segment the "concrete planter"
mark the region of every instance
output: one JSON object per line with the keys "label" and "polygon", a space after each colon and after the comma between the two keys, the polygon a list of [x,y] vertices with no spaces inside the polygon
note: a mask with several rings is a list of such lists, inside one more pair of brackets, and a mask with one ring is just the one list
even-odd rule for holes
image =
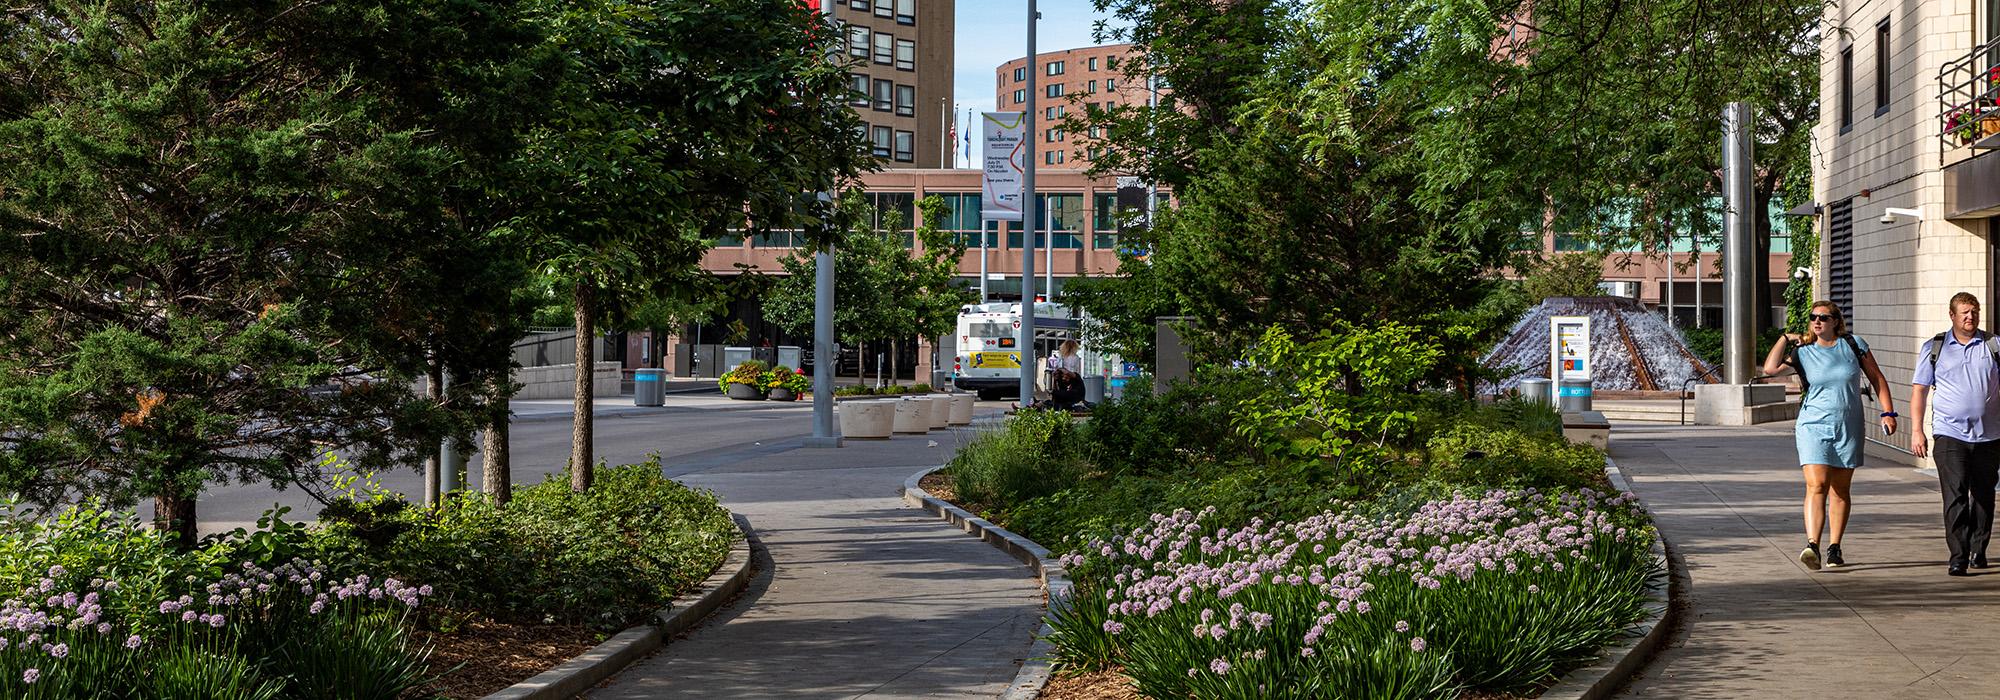
{"label": "concrete planter", "polygon": [[931,404],[927,415],[929,428],[934,429],[947,428],[951,410],[951,398],[943,395],[933,395],[926,398],[920,396],[919,401],[927,400]]}
{"label": "concrete planter", "polygon": [[976,398],[973,394],[954,394],[949,397],[950,405],[948,420],[948,425],[969,425],[972,421]]}
{"label": "concrete planter", "polygon": [[841,437],[852,439],[886,439],[891,437],[897,413],[897,402],[883,401],[850,401],[839,404],[837,412]]}
{"label": "concrete planter", "polygon": [[730,383],[726,391],[727,398],[738,400],[765,400],[766,393],[751,385],[738,383]]}
{"label": "concrete planter", "polygon": [[767,396],[769,400],[790,402],[797,400],[797,395],[790,389],[781,387],[771,389]]}
{"label": "concrete planter", "polygon": [[895,415],[893,428],[895,433],[920,434],[928,432],[930,428],[929,412],[931,401],[906,398],[894,401]]}

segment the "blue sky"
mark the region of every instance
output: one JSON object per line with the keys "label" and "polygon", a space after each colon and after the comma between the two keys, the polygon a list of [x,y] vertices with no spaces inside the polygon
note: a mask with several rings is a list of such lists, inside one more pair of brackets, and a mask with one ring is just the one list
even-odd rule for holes
{"label": "blue sky", "polygon": [[[995,69],[1002,63],[1026,56],[1027,0],[962,0],[956,4],[955,61],[954,91],[959,123],[963,130],[965,110],[969,108],[975,113],[995,109]],[[1091,0],[1038,0],[1037,5],[1042,18],[1038,26],[1037,52],[1046,52],[1096,45],[1092,32],[1094,23],[1106,16],[1093,11]],[[972,146],[974,158],[980,157],[981,141],[975,120]],[[954,154],[960,159],[956,167],[970,167],[963,160],[963,137]]]}

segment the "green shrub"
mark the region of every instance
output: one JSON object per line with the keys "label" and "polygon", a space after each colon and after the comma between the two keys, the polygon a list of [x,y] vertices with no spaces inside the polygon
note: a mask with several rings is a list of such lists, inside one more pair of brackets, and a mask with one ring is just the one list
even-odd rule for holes
{"label": "green shrub", "polygon": [[908,391],[911,393],[929,393],[932,391],[932,387],[927,383],[918,383],[910,386]]}
{"label": "green shrub", "polygon": [[777,379],[772,388],[785,388],[800,396],[812,392],[812,378],[801,370],[780,366],[772,370]]}
{"label": "green shrub", "polygon": [[836,388],[835,393],[836,396],[847,396],[870,395],[874,393],[872,389],[868,387],[859,385],[851,385]]}
{"label": "green shrub", "polygon": [[1087,467],[1075,422],[1065,411],[1023,410],[1006,423],[1004,428],[988,430],[960,449],[949,464],[954,487],[960,497],[1004,509],[1069,487],[1079,480]]}
{"label": "green shrub", "polygon": [[1428,476],[1448,484],[1478,487],[1579,487],[1600,485],[1603,481],[1603,454],[1591,446],[1571,443],[1558,435],[1529,434],[1513,428],[1497,428],[1467,423],[1430,439],[1428,446]]}
{"label": "green shrub", "polygon": [[727,393],[730,384],[743,384],[763,390],[770,388],[769,365],[761,360],[752,359],[741,363],[718,379],[718,388]]}
{"label": "green shrub", "polygon": [[530,622],[553,621],[619,629],[646,617],[701,580],[720,564],[736,534],[733,522],[711,493],[693,490],[663,476],[657,457],[643,464],[599,468],[593,488],[581,495],[570,489],[567,474],[552,474],[542,483],[515,490],[513,502],[500,508],[482,494],[462,494],[435,510],[405,509],[388,516],[401,523],[401,531],[385,543],[372,544],[361,535],[368,522],[340,519],[355,508],[334,509],[320,542],[321,552],[346,552],[396,576],[429,582],[446,608],[483,613],[495,618]]}
{"label": "green shrub", "polygon": [[1221,396],[1227,392],[1212,385],[1178,384],[1164,394],[1154,395],[1149,382],[1129,385],[1123,397],[1096,405],[1082,431],[1090,447],[1090,455],[1100,470],[1113,474],[1147,474],[1181,471],[1192,461],[1207,461],[1240,442],[1229,429],[1232,402]]}

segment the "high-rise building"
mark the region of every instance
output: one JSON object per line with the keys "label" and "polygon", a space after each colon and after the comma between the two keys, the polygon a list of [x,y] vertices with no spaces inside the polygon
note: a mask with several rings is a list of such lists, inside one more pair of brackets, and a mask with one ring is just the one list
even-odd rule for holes
{"label": "high-rise building", "polygon": [[1098,152],[1101,133],[1064,133],[1063,119],[1079,110],[1104,109],[1122,105],[1145,106],[1150,96],[1144,79],[1127,75],[1120,65],[1132,54],[1131,44],[1115,44],[1039,53],[1032,69],[1025,58],[1010,61],[996,68],[996,104],[999,111],[1022,111],[1028,109],[1028,71],[1037,70],[1035,83],[1037,116],[1037,155],[1043,167],[1058,166],[1085,169]]}
{"label": "high-rise building", "polygon": [[849,77],[854,93],[852,104],[866,124],[867,138],[886,168],[949,168],[947,134],[953,110],[955,9],[954,0],[824,0],[824,8],[847,36],[843,56],[853,64]]}

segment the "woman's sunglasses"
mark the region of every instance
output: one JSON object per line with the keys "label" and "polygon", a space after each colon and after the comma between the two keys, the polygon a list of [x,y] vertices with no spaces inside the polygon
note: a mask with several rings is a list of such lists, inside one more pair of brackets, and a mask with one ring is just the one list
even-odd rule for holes
{"label": "woman's sunglasses", "polygon": [[1810,321],[1819,322],[1833,322],[1838,319],[1837,315],[1829,314],[1810,313],[1809,316]]}

